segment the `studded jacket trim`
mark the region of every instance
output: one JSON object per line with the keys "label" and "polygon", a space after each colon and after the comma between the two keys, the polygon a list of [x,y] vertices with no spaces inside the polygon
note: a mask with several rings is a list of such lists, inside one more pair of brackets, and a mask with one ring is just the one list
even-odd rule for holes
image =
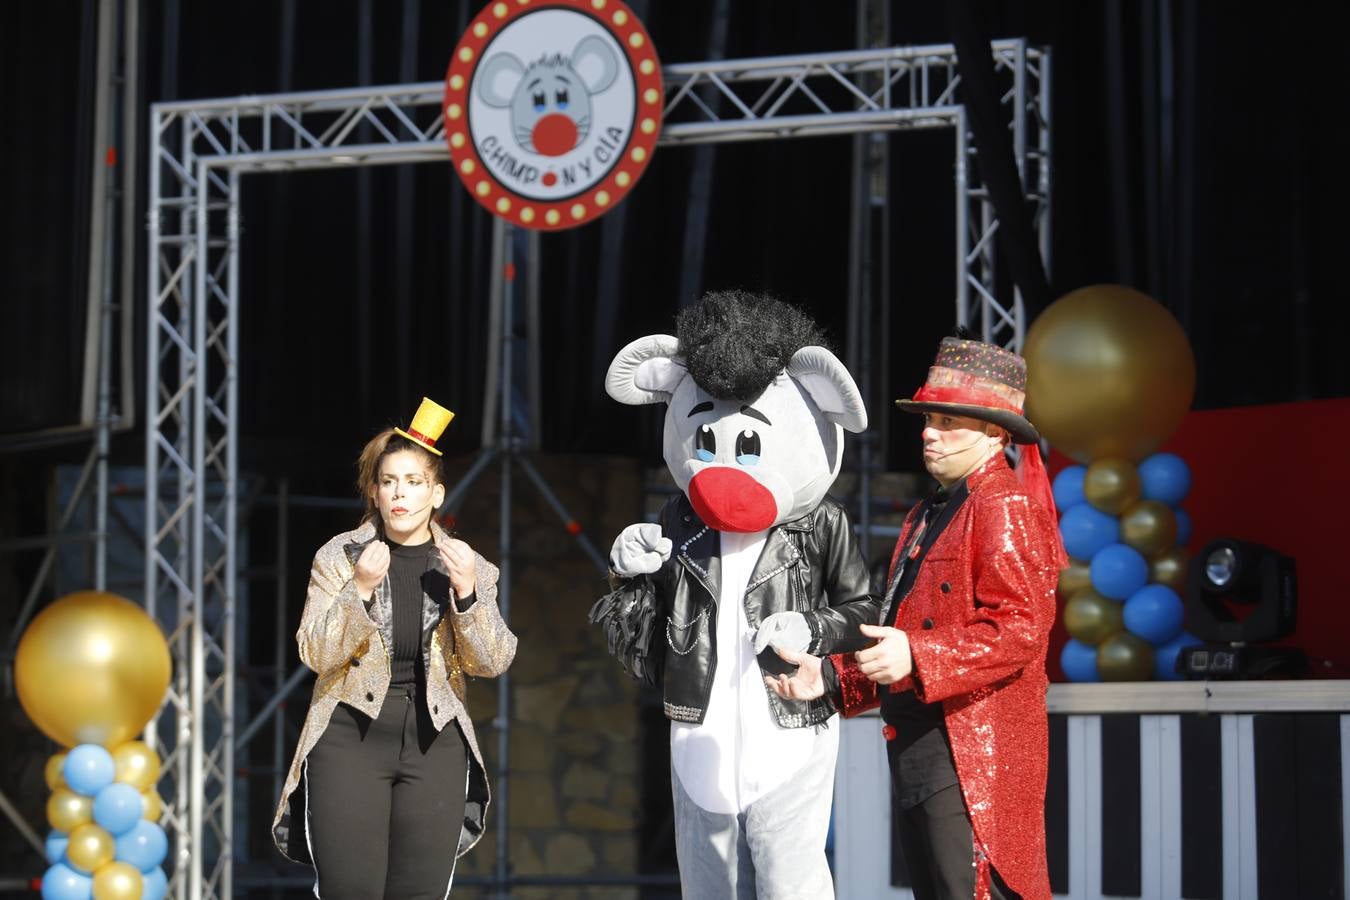
{"label": "studded jacket trim", "polygon": [[[716,660],[715,634],[720,594],[720,544],[718,532],[705,525],[682,494],[668,501],[658,517],[664,535],[672,539],[672,557],[654,575],[615,579],[616,590],[630,595],[633,602],[655,605],[661,625],[652,629],[649,683],[662,687],[667,718],[701,724],[706,711]],[[813,634],[858,634],[857,624],[877,622],[881,599],[871,593],[868,574],[860,554],[847,513],[839,503],[827,498],[811,513],[771,529],[744,595],[745,614],[752,629],[771,613],[796,610],[806,615]],[[811,701],[784,700],[765,688],[776,723],[783,727],[806,727],[820,724],[834,714],[834,703],[826,697]],[[830,652],[839,646],[820,646],[817,640],[810,649],[812,653]]]}

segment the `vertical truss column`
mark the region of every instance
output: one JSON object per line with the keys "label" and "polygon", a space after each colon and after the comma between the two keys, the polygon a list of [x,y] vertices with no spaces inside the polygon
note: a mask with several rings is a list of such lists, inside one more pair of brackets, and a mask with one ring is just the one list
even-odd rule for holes
{"label": "vertical truss column", "polygon": [[186,898],[188,868],[193,857],[191,828],[188,819],[191,762],[188,755],[193,727],[190,703],[190,609],[194,578],[189,555],[191,540],[191,506],[196,472],[191,463],[192,396],[197,373],[197,357],[190,339],[194,258],[197,247],[194,239],[192,142],[182,118],[151,109],[151,160],[148,169],[148,285],[146,403],[145,601],[147,612],[164,626],[174,667],[165,705],[147,727],[146,740],[164,757],[159,789],[166,802],[162,822],[174,845],[170,891],[179,900]]}
{"label": "vertical truss column", "polygon": [[147,729],[147,738],[164,756],[165,826],[175,846],[171,892],[180,899],[230,896],[233,684],[233,612],[237,459],[235,454],[238,176],[219,172],[197,159],[196,145],[205,133],[199,118],[154,108],[151,115],[154,146],[150,171],[147,365],[146,516],[146,606],[168,634],[174,672],[165,707]]}
{"label": "vertical truss column", "polygon": [[194,400],[197,406],[193,446],[196,470],[204,475],[195,482],[193,555],[198,576],[192,625],[192,708],[196,714],[191,744],[193,790],[191,804],[194,856],[190,870],[189,892],[193,898],[231,897],[232,865],[234,642],[233,626],[237,563],[237,350],[239,174],[236,168],[216,169],[206,160],[198,164],[195,237],[197,242],[194,345],[201,364]]}

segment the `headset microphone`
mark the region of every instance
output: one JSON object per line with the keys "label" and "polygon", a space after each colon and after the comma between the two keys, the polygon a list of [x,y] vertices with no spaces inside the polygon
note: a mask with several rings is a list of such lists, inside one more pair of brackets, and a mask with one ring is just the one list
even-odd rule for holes
{"label": "headset microphone", "polygon": [[415,510],[408,511],[403,515],[415,515],[419,514],[432,506],[433,505],[429,502],[422,507]]}
{"label": "headset microphone", "polygon": [[981,441],[978,437],[976,440],[963,447],[943,452],[939,451],[934,454],[940,458],[945,458],[949,456],[964,452],[978,446]]}

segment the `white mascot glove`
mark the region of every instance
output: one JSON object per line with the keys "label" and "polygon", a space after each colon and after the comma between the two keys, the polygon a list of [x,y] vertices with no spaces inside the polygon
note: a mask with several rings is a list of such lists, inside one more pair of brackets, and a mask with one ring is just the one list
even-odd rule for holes
{"label": "white mascot glove", "polygon": [[625,577],[655,573],[671,555],[672,543],[670,539],[663,536],[660,526],[654,523],[638,523],[626,527],[615,540],[610,555],[610,565],[614,572]]}
{"label": "white mascot glove", "polygon": [[808,649],[811,641],[811,630],[804,616],[798,612],[779,612],[770,615],[762,621],[754,640],[754,650],[757,655],[771,644],[776,648],[802,653]]}

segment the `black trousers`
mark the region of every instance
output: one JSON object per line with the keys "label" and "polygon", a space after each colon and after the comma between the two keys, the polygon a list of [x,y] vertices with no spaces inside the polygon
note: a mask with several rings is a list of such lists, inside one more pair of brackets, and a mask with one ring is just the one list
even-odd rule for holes
{"label": "black trousers", "polygon": [[315,867],[318,893],[324,900],[444,898],[449,890],[464,813],[467,778],[467,752],[463,735],[454,724],[437,733],[417,689],[392,686],[377,718],[372,719],[344,704],[338,705],[326,730],[307,758],[305,772],[307,835]]}
{"label": "black trousers", "polygon": [[[915,900],[971,900],[974,896],[976,874],[973,832],[967,808],[959,785],[952,784],[938,790],[923,800],[911,806],[904,806],[897,800],[906,793],[898,783],[898,769],[893,752],[888,752],[892,782],[892,808],[897,836],[909,875]],[[1020,900],[1020,896],[1006,886],[991,865],[990,893],[993,900]],[[889,751],[895,742],[887,742]]]}

